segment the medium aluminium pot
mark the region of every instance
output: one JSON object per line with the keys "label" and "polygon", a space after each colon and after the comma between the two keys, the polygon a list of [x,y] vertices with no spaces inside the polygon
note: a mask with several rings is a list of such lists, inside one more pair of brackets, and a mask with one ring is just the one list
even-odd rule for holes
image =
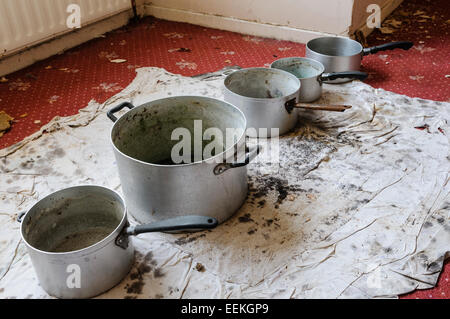
{"label": "medium aluminium pot", "polygon": [[[239,161],[233,157],[237,149],[241,150],[245,142],[246,119],[243,113],[233,105],[213,98],[197,96],[176,96],[157,100],[135,107],[129,103],[124,103],[111,109],[107,114],[114,123],[111,132],[111,138],[124,196],[129,213],[142,224],[180,216],[190,215],[213,216],[221,222],[225,221],[237,211],[246,199],[248,188],[246,166],[258,153],[261,148],[245,149]],[[185,130],[190,136],[194,136],[193,148],[200,147],[200,151],[207,149],[202,139],[197,145],[196,132],[202,135],[210,128],[218,129],[225,136],[228,129],[237,130],[232,139],[223,139],[223,152],[218,151],[214,156],[194,158],[191,162],[178,163],[174,161],[172,152],[178,143],[172,136],[176,129]],[[118,119],[113,114],[124,108],[131,109]],[[201,119],[201,129],[194,123]]]}
{"label": "medium aluminium pot", "polygon": [[298,102],[299,92],[301,85],[300,81],[297,77],[290,73],[279,69],[271,68],[249,68],[236,71],[227,76],[224,81],[224,99],[241,109],[247,118],[248,124],[247,135],[251,137],[258,137],[262,138],[273,137],[286,133],[293,129],[297,122],[299,114],[299,109],[303,109],[333,111],[343,112],[350,106],[306,105]]}
{"label": "medium aluminium pot", "polygon": [[[338,37],[321,37],[309,41],[306,46],[306,57],[316,60],[322,63],[325,68],[325,72],[334,72],[355,71],[359,70],[363,56],[376,53],[380,51],[391,50],[399,48],[406,50],[410,49],[413,45],[413,43],[408,41],[401,41],[383,44],[381,45],[368,48],[364,48],[359,42],[348,38]],[[341,83],[350,81],[352,79],[341,79],[343,78],[330,81],[326,81],[330,83]]]}
{"label": "medium aluminium pot", "polygon": [[[289,73],[278,69],[260,68],[250,68],[238,70],[232,73],[227,76],[224,81],[224,100],[238,107],[246,116],[248,123],[248,135],[253,137],[257,136],[262,137],[273,137],[284,134],[294,128],[297,122],[299,110],[295,109],[288,112],[285,107],[286,102],[297,99],[300,87],[300,82],[296,77]],[[257,131],[252,134],[253,129]]]}
{"label": "medium aluminium pot", "polygon": [[347,78],[363,80],[367,78],[367,73],[355,71],[324,73],[325,68],[321,62],[312,59],[299,57],[289,57],[276,60],[271,64],[271,68],[280,69],[288,72],[296,76],[300,80],[301,84],[299,94],[299,102],[312,102],[320,98],[322,91],[322,83],[325,81],[333,80],[341,78]]}
{"label": "medium aluminium pot", "polygon": [[163,231],[208,229],[216,227],[218,221],[212,217],[198,216],[187,216],[145,225],[129,226],[125,204],[119,194],[107,188],[99,186],[77,186],[58,191],[47,196],[39,201],[20,217],[21,225],[21,236],[26,246],[41,287],[49,294],[56,297],[68,299],[89,298],[100,294],[115,286],[127,275],[133,263],[134,249],[130,236],[148,232]]}

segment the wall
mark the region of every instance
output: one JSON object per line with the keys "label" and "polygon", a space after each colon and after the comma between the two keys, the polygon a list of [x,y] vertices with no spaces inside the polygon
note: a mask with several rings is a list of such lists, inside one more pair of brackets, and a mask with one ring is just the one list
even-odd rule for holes
{"label": "wall", "polygon": [[403,0],[147,0],[146,13],[164,19],[186,22],[210,27],[254,35],[269,37],[300,42],[306,42],[313,38],[324,35],[347,36],[353,36],[356,30],[361,29],[365,35],[373,31],[365,26],[369,13],[365,11],[369,4],[377,4],[382,8],[381,16],[382,20],[389,15]]}
{"label": "wall", "polygon": [[257,0],[152,0],[151,5],[156,6],[214,15],[230,17],[249,21],[279,25],[308,30],[339,34],[345,32],[351,19],[352,0],[317,0],[313,1],[309,0],[264,0],[266,1]]}
{"label": "wall", "polygon": [[164,19],[187,22],[216,28],[256,35],[303,42],[323,34],[341,35],[346,36],[352,19],[353,0],[238,0],[150,0],[146,6],[146,13]]}

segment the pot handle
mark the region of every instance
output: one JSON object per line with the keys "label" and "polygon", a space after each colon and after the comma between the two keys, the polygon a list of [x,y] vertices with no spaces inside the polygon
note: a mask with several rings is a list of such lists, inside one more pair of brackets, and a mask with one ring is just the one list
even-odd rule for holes
{"label": "pot handle", "polygon": [[196,216],[192,215],[190,216],[182,216],[148,224],[133,226],[127,225],[116,239],[115,241],[116,245],[124,249],[127,249],[129,242],[129,236],[137,235],[142,233],[171,231],[190,230],[210,229],[214,228],[219,224],[216,218],[205,216]]}
{"label": "pot handle", "polygon": [[363,81],[364,80],[368,77],[368,74],[364,72],[356,71],[346,71],[344,72],[340,72],[324,73],[320,76],[319,81],[321,82],[325,81],[329,81],[341,78],[345,78],[356,79]]}
{"label": "pot handle", "polygon": [[213,171],[215,175],[220,175],[229,169],[247,166],[261,151],[262,150],[262,146],[258,144],[253,150],[246,151],[246,154],[244,162],[232,163],[221,163],[215,166]]}
{"label": "pot handle", "polygon": [[327,111],[342,112],[346,110],[351,108],[353,106],[347,105],[322,105],[318,104],[302,103],[296,103],[296,99],[295,98],[291,100],[286,102],[285,107],[288,113],[291,113],[294,108],[308,109],[311,110],[318,110]]}
{"label": "pot handle", "polygon": [[377,46],[366,48],[363,49],[363,53],[364,57],[365,55],[374,54],[380,51],[391,50],[398,48],[405,50],[408,50],[414,45],[413,42],[407,41],[396,41],[398,42],[393,42],[384,44]]}
{"label": "pot handle", "polygon": [[216,218],[205,216],[197,216],[193,215],[191,216],[183,216],[160,221],[147,224],[140,225],[127,227],[125,230],[126,235],[137,235],[142,233],[157,232],[174,231],[187,230],[210,229],[214,228],[219,224]]}
{"label": "pot handle", "polygon": [[23,218],[27,212],[28,211],[23,211],[19,213],[17,218],[17,222],[21,223]]}
{"label": "pot handle", "polygon": [[134,108],[134,104],[133,106],[130,102],[125,102],[123,103],[110,109],[107,113],[108,118],[113,122],[117,122],[117,117],[113,114],[117,112],[118,112],[124,108],[126,107],[130,109],[130,110]]}

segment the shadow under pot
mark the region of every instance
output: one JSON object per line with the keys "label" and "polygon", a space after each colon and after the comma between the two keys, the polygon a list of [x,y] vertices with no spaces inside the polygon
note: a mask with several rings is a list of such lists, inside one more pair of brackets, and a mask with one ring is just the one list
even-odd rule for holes
{"label": "shadow under pot", "polygon": [[[111,132],[111,138],[125,200],[130,214],[142,224],[180,216],[192,215],[211,216],[217,218],[220,223],[228,219],[239,209],[246,199],[248,190],[246,165],[259,153],[260,146],[247,148],[245,135],[246,119],[243,113],[233,105],[213,98],[197,96],[177,96],[152,101],[136,107],[129,103],[124,103],[110,110],[107,115],[114,123]],[[118,119],[113,114],[124,108],[131,109]]]}
{"label": "shadow under pot", "polygon": [[129,226],[127,218],[127,212],[124,201],[117,193],[107,188],[99,186],[77,186],[58,191],[47,196],[40,200],[18,219],[21,223],[21,235],[26,247],[41,287],[49,294],[55,297],[69,299],[88,298],[96,296],[108,290],[118,284],[127,274],[131,269],[134,259],[134,250],[131,236],[151,232],[189,230],[211,229],[217,226],[217,220],[211,217],[201,216],[186,216],[144,225]]}
{"label": "shadow under pot", "polygon": [[301,87],[301,82],[297,77],[290,73],[279,69],[271,68],[249,68],[236,71],[227,76],[224,81],[224,100],[236,106],[244,113],[248,123],[247,135],[251,137],[268,138],[282,135],[290,131],[295,127],[298,120],[299,113],[299,109],[303,109],[333,111],[341,112],[346,110],[349,106],[306,105],[298,102],[299,94]]}
{"label": "shadow under pot", "polygon": [[358,71],[335,72],[329,73],[324,73],[325,69],[324,65],[318,61],[312,59],[299,57],[289,57],[276,60],[271,64],[271,68],[280,69],[289,72],[298,78],[301,83],[299,94],[299,102],[312,102],[320,98],[322,93],[322,86],[323,82],[338,79],[354,79],[363,80],[367,78],[367,73]]}

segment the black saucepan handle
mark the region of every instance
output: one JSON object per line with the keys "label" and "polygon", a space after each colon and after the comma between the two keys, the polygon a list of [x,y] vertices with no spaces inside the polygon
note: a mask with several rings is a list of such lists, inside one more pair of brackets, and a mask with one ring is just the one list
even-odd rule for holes
{"label": "black saucepan handle", "polygon": [[393,42],[384,44],[377,46],[366,48],[363,49],[363,54],[366,55],[370,54],[374,54],[380,51],[391,50],[399,48],[404,50],[408,50],[413,46],[413,42],[407,41],[400,41],[396,42]]}
{"label": "black saucepan handle", "polygon": [[262,146],[260,145],[256,145],[256,147],[251,151],[246,152],[246,154],[244,162],[231,163],[230,166],[230,168],[235,168],[247,166],[261,151],[262,150]]}
{"label": "black saucepan handle", "polygon": [[219,224],[216,218],[205,216],[192,216],[182,216],[148,224],[127,227],[125,231],[127,235],[137,235],[142,233],[157,232],[188,230],[211,229],[216,227]]}
{"label": "black saucepan handle", "polygon": [[123,103],[118,105],[110,109],[107,113],[108,118],[113,122],[117,122],[117,117],[113,114],[117,112],[118,112],[124,108],[126,107],[130,109],[130,110],[134,108],[134,104],[133,106],[130,102],[125,102]]}
{"label": "black saucepan handle", "polygon": [[323,73],[320,77],[320,81],[329,81],[341,78],[345,78],[356,79],[363,81],[364,80],[368,77],[368,74],[364,72],[356,71],[347,71],[343,72]]}
{"label": "black saucepan handle", "polygon": [[23,218],[27,212],[28,211],[23,211],[19,213],[17,218],[17,222],[21,223]]}

